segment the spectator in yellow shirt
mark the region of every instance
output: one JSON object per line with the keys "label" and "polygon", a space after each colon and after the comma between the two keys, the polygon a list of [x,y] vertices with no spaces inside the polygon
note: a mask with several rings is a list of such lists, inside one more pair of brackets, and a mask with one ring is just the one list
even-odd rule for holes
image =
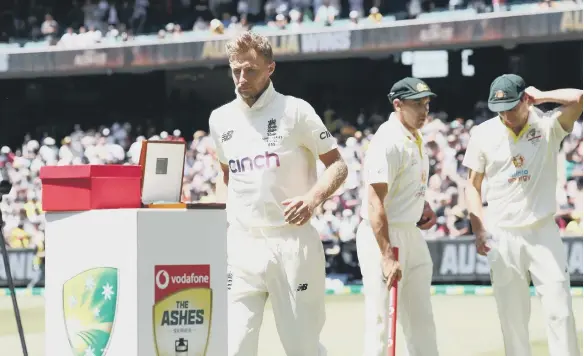
{"label": "spectator in yellow shirt", "polygon": [[383,16],[379,13],[379,9],[376,7],[372,7],[370,10],[370,14],[368,18],[370,21],[378,23],[382,21]]}
{"label": "spectator in yellow shirt", "polygon": [[582,236],[583,232],[581,217],[582,219],[582,213],[580,212],[575,211],[571,213],[571,215],[572,221],[569,222],[565,229],[564,234],[566,236]]}
{"label": "spectator in yellow shirt", "polygon": [[30,237],[28,233],[23,229],[24,226],[21,222],[17,227],[13,229],[10,233],[8,244],[11,248],[28,248],[30,241]]}

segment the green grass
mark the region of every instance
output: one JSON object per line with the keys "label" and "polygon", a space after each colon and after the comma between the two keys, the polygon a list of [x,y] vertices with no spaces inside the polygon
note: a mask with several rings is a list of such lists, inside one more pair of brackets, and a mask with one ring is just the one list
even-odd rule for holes
{"label": "green grass", "polygon": [[[532,352],[532,356],[545,356],[549,355],[548,348],[546,340],[537,340],[531,342]],[[496,352],[483,353],[479,356],[506,356],[504,350],[501,350]],[[583,333],[579,332],[578,336],[580,348],[580,352],[582,353],[582,334]]]}
{"label": "green grass", "polygon": [[[442,356],[505,356],[503,349],[495,303],[492,297],[468,296],[434,296],[433,301],[435,318],[438,334],[438,340]],[[364,312],[363,297],[359,295],[347,295],[345,296],[326,296],[327,320],[321,338],[329,350],[329,355],[357,355],[362,353]],[[30,356],[40,356],[44,354],[44,298],[40,297],[23,296],[18,298]],[[1,355],[21,355],[14,315],[9,297],[0,297],[0,333]],[[270,303],[268,303],[261,334],[259,356],[284,356],[276,330]],[[532,320],[530,327],[534,339],[532,343],[533,356],[548,356],[540,303],[533,297],[532,310]],[[574,297],[574,304],[578,330],[582,330],[582,297]],[[405,345],[398,330],[398,356],[402,356]],[[484,352],[492,348],[496,351]],[[475,316],[469,319],[469,315]]]}
{"label": "green grass", "polygon": [[[31,308],[21,309],[21,317],[25,333],[35,333],[44,332],[45,327],[44,320],[44,307],[35,307]],[[18,331],[13,310],[11,309],[0,309],[0,331],[0,336],[11,335],[16,335]]]}

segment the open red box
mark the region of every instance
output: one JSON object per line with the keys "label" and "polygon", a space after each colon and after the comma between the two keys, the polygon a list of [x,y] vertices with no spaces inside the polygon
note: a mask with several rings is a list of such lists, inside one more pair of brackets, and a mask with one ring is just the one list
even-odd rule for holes
{"label": "open red box", "polygon": [[141,208],[141,180],[142,172],[140,166],[124,165],[78,165],[76,166],[46,166],[41,168],[40,175],[42,182],[42,210],[47,211],[82,211],[96,209]]}

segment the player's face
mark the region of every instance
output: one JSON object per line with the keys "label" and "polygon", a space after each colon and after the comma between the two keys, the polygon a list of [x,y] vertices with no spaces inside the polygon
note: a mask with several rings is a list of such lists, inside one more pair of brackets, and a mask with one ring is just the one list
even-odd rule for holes
{"label": "player's face", "polygon": [[518,104],[511,110],[499,113],[499,115],[505,124],[507,126],[512,129],[520,129],[524,124],[529,112],[529,103],[525,95]]}
{"label": "player's face", "polygon": [[254,50],[247,51],[248,52],[236,55],[230,59],[230,66],[234,83],[239,94],[244,98],[252,98],[258,96],[267,86],[271,75],[276,67],[274,62],[269,63],[266,59],[261,56]]}
{"label": "player's face", "polygon": [[410,100],[406,99],[402,100],[397,100],[397,103],[395,103],[395,108],[400,114],[404,122],[408,128],[414,129],[418,129],[422,128],[428,116],[429,110],[430,97],[426,97],[420,99]]}

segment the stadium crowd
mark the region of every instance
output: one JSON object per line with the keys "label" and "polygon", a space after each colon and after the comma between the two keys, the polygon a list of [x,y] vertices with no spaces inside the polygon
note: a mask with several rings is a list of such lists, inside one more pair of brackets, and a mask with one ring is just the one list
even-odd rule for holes
{"label": "stadium crowd", "polygon": [[445,10],[463,12],[467,17],[477,13],[518,9],[533,11],[540,11],[572,4],[579,1],[533,0],[519,1],[515,4],[502,0],[404,0],[395,2],[354,0],[191,0],[171,1],[137,0],[73,0],[69,3],[50,0],[30,1],[5,1],[0,7],[0,42],[33,48],[52,45],[64,48],[82,48],[100,43],[112,43],[130,41],[153,41],[181,39],[186,36],[197,37],[236,32],[253,28],[257,32],[264,30],[293,29],[332,26],[343,26],[347,28],[357,28],[363,25],[372,26],[390,21],[420,18],[433,13],[445,13]]}
{"label": "stadium crowd", "polygon": [[[210,202],[215,200],[214,189],[218,174],[212,141],[205,131],[196,131],[190,138],[177,130],[170,132],[163,131],[148,138],[128,124],[115,123],[109,127],[83,129],[78,124],[70,134],[62,138],[44,137],[38,139],[26,137],[21,147],[2,147],[0,151],[0,169],[13,185],[12,190],[0,204],[5,221],[4,232],[10,247],[35,247],[42,251],[44,244],[44,218],[42,210],[40,168],[46,165],[97,164],[138,164],[142,139],[187,141],[188,149],[185,163],[182,200],[186,202]],[[377,114],[370,115],[360,114],[354,125],[336,118],[331,110],[323,114],[323,121],[338,140],[342,154],[349,167],[349,175],[343,187],[317,210],[312,222],[319,232],[325,248],[329,272],[348,273],[356,270],[355,233],[360,220],[359,212],[362,195],[361,178],[362,161],[370,139],[377,128],[388,116]],[[461,163],[470,134],[474,126],[491,116],[485,105],[478,104],[476,117],[466,120],[459,118],[448,121],[445,113],[431,114],[423,131],[431,166],[426,198],[438,215],[437,225],[425,233],[428,240],[442,237],[455,238],[472,233],[464,204],[463,189],[466,172]],[[582,123],[580,119],[571,135],[565,139],[559,154],[560,173],[557,190],[558,194],[557,221],[565,235],[582,235]]]}

